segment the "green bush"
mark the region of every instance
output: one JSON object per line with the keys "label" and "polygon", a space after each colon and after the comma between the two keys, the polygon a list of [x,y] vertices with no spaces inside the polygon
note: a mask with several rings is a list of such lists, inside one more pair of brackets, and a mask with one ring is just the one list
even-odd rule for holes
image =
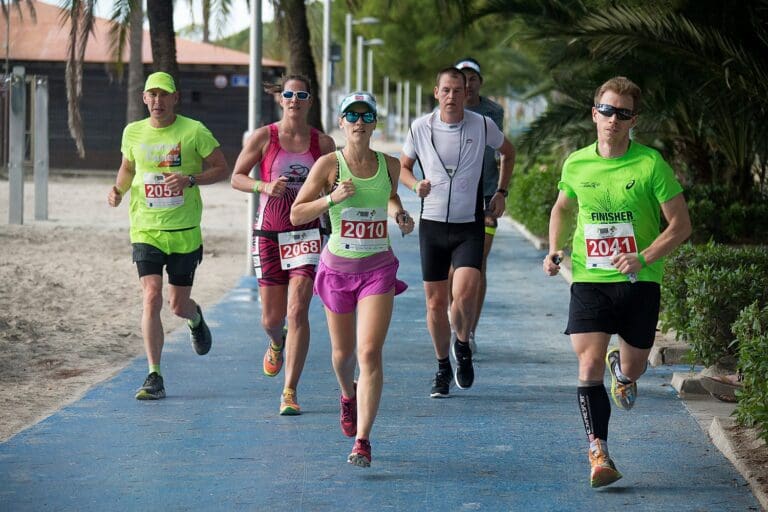
{"label": "green bush", "polygon": [[760,435],[768,443],[768,305],[760,310],[757,300],[741,312],[733,326],[733,331],[739,346],[739,367],[743,376],[743,388],[738,393],[738,403],[735,414],[738,422],[743,425],[751,427],[756,426],[760,429]]}
{"label": "green bush", "polygon": [[694,357],[710,367],[724,357],[737,354],[738,345],[733,343],[731,328],[740,311],[756,299],[763,303],[768,303],[768,250],[764,247],[733,247],[710,243],[702,246],[685,245],[667,260],[667,270],[662,293],[661,328],[665,331],[672,329],[677,330],[677,336],[687,341],[691,346]]}
{"label": "green bush", "polygon": [[721,243],[764,243],[768,236],[768,200],[756,192],[748,197],[739,197],[731,188],[724,186],[695,186],[685,191],[686,198],[693,228],[692,242],[697,243],[704,243],[711,240]]}
{"label": "green bush", "polygon": [[554,164],[534,164],[530,169],[514,173],[511,182],[507,204],[508,214],[524,225],[532,234],[547,238],[550,212],[558,195],[557,185],[560,178],[560,172]]}

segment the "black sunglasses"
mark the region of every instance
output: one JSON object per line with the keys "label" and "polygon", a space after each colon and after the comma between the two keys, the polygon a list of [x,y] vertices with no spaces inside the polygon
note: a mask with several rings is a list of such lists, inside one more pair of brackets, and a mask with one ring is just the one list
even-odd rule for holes
{"label": "black sunglasses", "polygon": [[629,109],[618,108],[608,104],[597,104],[593,107],[602,115],[609,118],[616,114],[617,118],[624,121],[629,120],[636,116],[636,112]]}
{"label": "black sunglasses", "polygon": [[344,117],[348,123],[355,123],[362,117],[364,123],[368,124],[372,123],[376,121],[376,113],[372,112],[359,113],[359,112],[350,111],[345,113],[342,117]]}
{"label": "black sunglasses", "polygon": [[288,99],[293,99],[294,93],[299,100],[305,100],[309,99],[311,93],[304,91],[298,91],[284,90],[281,94],[283,98]]}

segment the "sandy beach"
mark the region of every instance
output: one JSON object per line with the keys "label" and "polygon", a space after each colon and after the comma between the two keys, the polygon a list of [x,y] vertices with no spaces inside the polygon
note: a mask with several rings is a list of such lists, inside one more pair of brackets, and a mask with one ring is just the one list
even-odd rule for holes
{"label": "sandy beach", "polygon": [[[127,200],[117,208],[107,206],[106,195],[115,178],[112,174],[92,174],[76,177],[52,177],[49,186],[48,221],[34,221],[34,183],[25,184],[24,225],[8,225],[8,181],[0,181],[0,355],[0,385],[4,390],[0,399],[0,441],[4,441],[20,430],[48,416],[64,405],[76,400],[94,384],[112,376],[134,358],[144,355],[140,331],[141,289],[131,257]],[[228,181],[201,188],[205,207],[203,216],[204,260],[196,276],[192,297],[204,308],[215,303],[247,272],[247,196],[232,189]],[[171,332],[183,323],[170,313],[166,303],[162,313],[165,332]]]}

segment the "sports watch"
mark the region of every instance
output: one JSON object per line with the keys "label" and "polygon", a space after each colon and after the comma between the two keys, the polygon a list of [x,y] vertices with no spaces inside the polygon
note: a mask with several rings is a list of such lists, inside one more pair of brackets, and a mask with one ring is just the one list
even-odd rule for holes
{"label": "sports watch", "polygon": [[508,190],[500,188],[495,192],[500,193],[501,193],[504,198],[507,198],[508,196]]}
{"label": "sports watch", "polygon": [[194,175],[188,175],[189,182],[189,186],[190,188],[196,185],[196,179]]}

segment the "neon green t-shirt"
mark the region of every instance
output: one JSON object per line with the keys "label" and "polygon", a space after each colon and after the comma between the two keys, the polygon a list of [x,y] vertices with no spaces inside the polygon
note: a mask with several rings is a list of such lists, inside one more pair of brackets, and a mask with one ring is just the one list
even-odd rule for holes
{"label": "neon green t-shirt", "polygon": [[[183,247],[173,252],[192,252],[202,243],[199,231],[202,214],[202,203],[199,187],[185,188],[181,194],[175,195],[164,185],[163,173],[175,172],[190,175],[202,173],[202,163],[220,144],[202,123],[177,114],[174,123],[164,128],[153,128],[147,119],[128,124],[123,133],[121,150],[124,157],[134,163],[135,173],[131,186],[131,194],[129,212],[131,224],[131,242],[151,243],[157,236],[157,231],[171,232],[190,229],[192,238],[200,238],[197,244],[191,239],[182,243]],[[195,246],[187,251],[188,246]]]}
{"label": "neon green t-shirt", "polygon": [[[657,151],[632,141],[627,152],[619,158],[602,158],[597,151],[596,142],[571,154],[564,164],[559,188],[570,198],[578,201],[577,223],[573,241],[572,261],[574,282],[622,282],[629,279],[610,264],[610,258],[615,253],[638,253],[648,247],[659,235],[661,214],[660,205],[681,193],[682,189],[671,168]],[[637,276],[638,281],[662,282],[664,260],[659,259],[640,271]]]}
{"label": "neon green t-shirt", "polygon": [[339,182],[351,178],[355,188],[355,194],[330,208],[329,212],[332,228],[332,232],[328,244],[328,249],[333,255],[354,259],[370,256],[389,249],[390,245],[387,228],[387,208],[392,186],[384,155],[376,151],[378,166],[376,174],[369,178],[358,178],[351,173],[340,150],[336,154],[339,164]]}

